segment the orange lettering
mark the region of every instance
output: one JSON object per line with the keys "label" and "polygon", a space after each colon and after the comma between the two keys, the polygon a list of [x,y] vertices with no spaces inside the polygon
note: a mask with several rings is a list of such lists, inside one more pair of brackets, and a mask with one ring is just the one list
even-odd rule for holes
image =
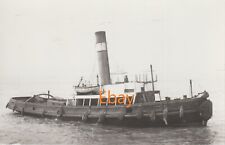
{"label": "orange lettering", "polygon": [[128,104],[126,107],[128,108],[131,107],[132,102],[133,100],[133,96],[130,96],[126,95],[126,97]]}
{"label": "orange lettering", "polygon": [[102,99],[106,97],[102,96],[102,92],[100,88],[99,92],[100,100],[100,105],[105,104],[107,103],[105,102],[103,102]]}
{"label": "orange lettering", "polygon": [[[114,94],[110,94],[110,90],[108,90],[108,104],[115,104],[116,102],[116,95]],[[111,97],[114,98],[114,101],[111,102]]]}
{"label": "orange lettering", "polygon": [[119,94],[118,103],[119,104],[124,104],[125,99],[125,95],[123,94]]}

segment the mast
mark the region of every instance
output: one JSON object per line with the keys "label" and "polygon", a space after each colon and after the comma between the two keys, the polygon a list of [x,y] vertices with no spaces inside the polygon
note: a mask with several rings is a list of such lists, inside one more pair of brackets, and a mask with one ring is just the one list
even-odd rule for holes
{"label": "mast", "polygon": [[193,93],[192,86],[192,80],[190,80],[190,89],[191,97],[193,97]]}
{"label": "mast", "polygon": [[150,65],[151,73],[152,86],[152,90],[154,94],[155,97],[155,92],[154,83],[153,74],[152,65]]}
{"label": "mast", "polygon": [[48,98],[49,100],[50,93],[49,89],[48,92]]}
{"label": "mast", "polygon": [[97,86],[99,86],[99,76],[97,74]]}
{"label": "mast", "polygon": [[83,78],[82,76],[77,86],[79,87],[83,79]]}

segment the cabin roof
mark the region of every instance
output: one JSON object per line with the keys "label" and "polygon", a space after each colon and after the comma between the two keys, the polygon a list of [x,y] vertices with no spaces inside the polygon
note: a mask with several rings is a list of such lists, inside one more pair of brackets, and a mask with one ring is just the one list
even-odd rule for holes
{"label": "cabin roof", "polygon": [[[96,99],[100,98],[100,95],[76,95],[75,98],[78,99]],[[134,96],[137,94],[135,93],[131,92],[133,93],[127,93],[113,94],[117,96],[115,97],[118,97],[118,95],[122,94],[130,96]],[[108,94],[107,93],[103,93],[105,94],[102,94],[102,96],[108,98]],[[110,96],[110,98],[113,98],[115,96]]]}

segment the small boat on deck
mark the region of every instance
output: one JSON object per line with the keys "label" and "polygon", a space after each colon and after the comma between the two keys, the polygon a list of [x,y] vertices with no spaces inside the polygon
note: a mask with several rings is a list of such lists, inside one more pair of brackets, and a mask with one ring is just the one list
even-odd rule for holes
{"label": "small boat on deck", "polygon": [[77,95],[98,95],[99,93],[99,86],[94,86],[84,87],[86,86],[81,87],[75,86],[75,88]]}
{"label": "small boat on deck", "polygon": [[[210,101],[208,92],[204,91],[193,96],[192,90],[190,98],[185,95],[181,98],[172,99],[171,97],[162,98],[159,90],[155,90],[154,84],[156,81],[153,76],[152,66],[150,66],[151,72],[151,81],[144,80],[129,81],[127,75],[124,76],[124,81],[119,83],[112,83],[109,67],[108,56],[105,33],[104,31],[95,32],[96,36],[96,44],[99,67],[99,74],[100,78],[97,78],[97,84],[88,86],[84,84],[85,85],[80,86],[80,82],[75,88],[76,94],[72,99],[65,99],[52,96],[50,93],[24,97],[12,97],[5,107],[24,115],[33,115],[41,117],[50,117],[69,120],[81,120],[85,122],[95,122],[107,124],[112,124],[126,126],[126,125],[139,126],[156,126],[191,125],[201,125],[206,126],[208,121],[212,116],[212,102]],[[192,80],[189,82],[192,89]],[[150,84],[152,88],[145,87]]]}
{"label": "small boat on deck", "polygon": [[83,78],[82,76],[78,85],[74,87],[75,89],[76,94],[79,95],[98,95],[99,93],[100,86],[98,85],[90,85],[88,86],[85,84],[83,82],[81,87],[80,85],[83,80]]}

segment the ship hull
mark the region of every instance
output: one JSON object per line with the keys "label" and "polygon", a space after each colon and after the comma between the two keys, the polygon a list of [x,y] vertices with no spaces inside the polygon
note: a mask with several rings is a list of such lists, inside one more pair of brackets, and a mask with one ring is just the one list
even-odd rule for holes
{"label": "ship hull", "polygon": [[207,120],[204,124],[202,119],[199,115],[198,113],[199,112],[186,114],[186,118],[182,119],[177,119],[177,117],[176,115],[172,116],[169,116],[168,122],[167,126],[165,123],[162,118],[160,116],[155,119],[155,121],[153,121],[148,117],[144,117],[140,119],[138,119],[135,117],[128,117],[121,120],[116,117],[105,118],[104,122],[99,122],[99,117],[89,117],[86,121],[82,120],[82,116],[67,116],[57,117],[59,116],[46,115],[44,116],[39,114],[33,113],[27,113],[21,114],[21,112],[15,112],[15,114],[17,114],[27,116],[40,118],[44,118],[55,119],[65,121],[81,121],[86,123],[97,124],[95,123],[106,125],[122,126],[133,127],[159,127],[163,126],[174,127],[172,126],[177,127],[182,126],[180,127],[187,126],[206,126],[207,124]]}
{"label": "ship hull", "polygon": [[45,117],[56,118],[64,120],[82,120],[83,122],[87,122],[117,125],[128,126],[168,126],[201,125],[206,125],[208,120],[212,117],[212,103],[210,100],[203,98],[193,98],[178,100],[167,100],[156,102],[145,103],[139,104],[135,104],[128,108],[124,105],[116,106],[77,106],[55,105],[48,105],[44,103],[37,103],[25,102],[30,97],[13,97],[9,102],[6,107],[10,109],[23,115],[30,115],[40,117]]}

